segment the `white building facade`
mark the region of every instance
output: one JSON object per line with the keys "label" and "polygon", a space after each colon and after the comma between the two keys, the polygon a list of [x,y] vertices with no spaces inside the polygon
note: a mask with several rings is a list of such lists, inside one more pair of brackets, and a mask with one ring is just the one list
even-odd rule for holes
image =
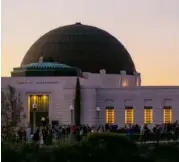
{"label": "white building facade", "polygon": [[[36,114],[37,124],[42,116],[48,116],[50,123],[57,122],[60,124],[74,124],[76,120],[76,115],[80,120],[80,124],[96,125],[97,124],[116,124],[121,127],[127,124],[141,124],[145,123],[151,125],[163,123],[170,123],[179,120],[179,86],[141,86],[141,77],[136,68],[130,55],[124,46],[116,38],[105,31],[96,27],[75,23],[77,24],[68,25],[57,28],[45,34],[36,41],[29,49],[23,59],[20,67],[15,68],[11,73],[11,77],[2,77],[2,90],[6,95],[9,85],[13,87],[20,95],[26,118],[26,123],[30,123],[34,120],[33,111],[34,105],[37,109]],[[81,92],[79,104],[81,105],[80,114],[75,107],[76,87],[78,79],[80,83],[80,92]]]}
{"label": "white building facade", "polygon": [[[126,124],[143,124],[145,123],[150,125],[174,122],[179,119],[179,86],[141,86],[141,81],[140,74],[136,73],[132,76],[125,75],[123,70],[120,75],[105,74],[105,70],[101,70],[99,74],[83,73],[83,77],[80,77],[81,97],[81,124],[95,125],[98,124],[115,124],[122,127]],[[8,85],[10,85],[16,89],[16,91],[20,92],[25,114],[27,117],[26,122],[30,123],[30,110],[33,104],[37,104],[37,107],[43,107],[44,111],[47,112],[50,122],[57,121],[61,124],[72,124],[74,119],[72,117],[74,112],[71,110],[74,104],[76,81],[78,77],[4,77],[2,80],[2,90],[7,90]],[[44,103],[40,100],[46,100]],[[39,101],[36,101],[38,97]]]}

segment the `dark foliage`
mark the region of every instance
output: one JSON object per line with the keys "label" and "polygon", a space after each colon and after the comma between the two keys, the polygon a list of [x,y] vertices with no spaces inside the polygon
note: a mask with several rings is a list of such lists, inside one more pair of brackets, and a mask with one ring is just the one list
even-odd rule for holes
{"label": "dark foliage", "polygon": [[138,146],[132,141],[128,138],[114,133],[94,133],[89,135],[86,139],[76,144],[69,144],[59,145],[58,147],[54,146],[48,146],[40,148],[39,145],[31,144],[12,144],[2,143],[2,151],[2,162],[10,162],[14,161],[21,162],[97,162],[95,161],[104,162],[131,162],[135,161],[140,162],[178,162],[179,156],[179,147],[175,144],[167,144],[148,146],[150,145],[144,145]]}
{"label": "dark foliage", "polygon": [[127,138],[124,137],[117,134],[110,134],[105,133],[101,134],[95,134],[91,135],[85,140],[79,143],[71,145],[61,145],[57,147],[52,146],[40,148],[39,146],[35,145],[26,144],[22,145],[15,145],[2,143],[2,162],[9,162],[13,161],[24,162],[65,162],[69,161],[70,162],[92,162],[96,161],[111,162],[120,162],[124,161],[131,162],[136,161],[140,162],[145,162],[146,160],[140,157],[137,146],[131,141]]}
{"label": "dark foliage", "polygon": [[152,151],[149,153],[148,158],[149,156],[151,160],[152,159],[157,162],[158,161],[164,162],[162,161],[169,162],[178,162],[179,160],[179,145],[173,144],[164,144],[156,146],[156,148]]}
{"label": "dark foliage", "polygon": [[79,126],[80,124],[80,120],[81,106],[81,98],[80,83],[79,78],[77,78],[76,87],[75,95],[74,106],[74,111],[75,121],[75,125]]}
{"label": "dark foliage", "polygon": [[1,137],[6,138],[12,138],[14,129],[15,128],[19,125],[17,124],[21,124],[21,126],[24,124],[23,121],[25,119],[25,115],[22,115],[24,109],[22,105],[24,105],[23,104],[20,99],[21,98],[20,93],[17,92],[15,88],[10,85],[8,85],[8,87],[6,91],[2,91],[1,94],[1,122],[2,132],[1,132],[3,136]]}

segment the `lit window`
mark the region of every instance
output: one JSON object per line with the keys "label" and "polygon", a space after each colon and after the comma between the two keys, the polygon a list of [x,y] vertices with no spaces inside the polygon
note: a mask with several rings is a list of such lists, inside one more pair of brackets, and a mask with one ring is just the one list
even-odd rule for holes
{"label": "lit window", "polygon": [[106,124],[114,124],[114,108],[112,107],[108,108],[110,107],[106,108]]}
{"label": "lit window", "polygon": [[152,107],[144,107],[144,123],[147,124],[152,124],[153,118],[153,116]]}
{"label": "lit window", "polygon": [[133,107],[125,107],[125,124],[133,124],[134,120],[134,112]]}
{"label": "lit window", "polygon": [[172,123],[172,108],[170,107],[164,107],[163,112],[163,117],[164,123]]}
{"label": "lit window", "polygon": [[35,94],[33,97],[33,103],[36,104],[37,100],[37,96]]}
{"label": "lit window", "polygon": [[29,97],[28,95],[29,104],[28,102],[29,106],[29,110],[32,111],[33,111],[33,105],[36,104],[37,106],[37,110],[35,111],[40,112],[46,112],[48,111],[49,103],[49,96],[45,95],[30,95]]}
{"label": "lit window", "polygon": [[123,80],[122,83],[122,87],[127,87],[128,85],[127,80]]}

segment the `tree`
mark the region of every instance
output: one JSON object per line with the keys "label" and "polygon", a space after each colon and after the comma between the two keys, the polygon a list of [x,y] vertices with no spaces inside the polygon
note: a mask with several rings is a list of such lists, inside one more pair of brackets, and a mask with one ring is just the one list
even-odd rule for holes
{"label": "tree", "polygon": [[80,125],[80,120],[81,106],[81,91],[79,78],[77,78],[76,87],[75,92],[75,96],[74,109],[75,123],[75,125]]}
{"label": "tree", "polygon": [[12,131],[13,133],[14,128],[16,128],[22,121],[25,117],[23,112],[24,110],[23,106],[22,105],[20,93],[17,93],[15,89],[15,88],[10,85],[9,84],[7,89],[3,91],[2,89],[1,94],[1,126],[3,127],[2,131],[4,130],[5,132],[2,133],[5,133],[6,131],[6,137],[7,136],[11,134]]}

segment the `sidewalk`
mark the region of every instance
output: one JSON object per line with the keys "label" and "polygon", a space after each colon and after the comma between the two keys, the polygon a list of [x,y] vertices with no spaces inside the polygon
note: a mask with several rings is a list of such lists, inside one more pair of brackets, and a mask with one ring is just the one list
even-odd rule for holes
{"label": "sidewalk", "polygon": [[[179,141],[179,140],[175,141],[172,140],[168,141],[164,140],[166,141],[159,141],[159,144],[165,144],[174,143],[178,143]],[[156,144],[158,142],[156,141],[148,141],[144,142],[140,141],[142,142],[135,142],[138,144]]]}

